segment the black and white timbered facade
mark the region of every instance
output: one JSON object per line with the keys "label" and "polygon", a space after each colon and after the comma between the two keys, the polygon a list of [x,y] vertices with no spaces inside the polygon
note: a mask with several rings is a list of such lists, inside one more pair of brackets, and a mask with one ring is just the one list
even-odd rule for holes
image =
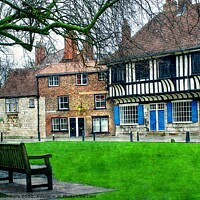
{"label": "black and white timbered facade", "polygon": [[126,132],[131,129],[136,131],[147,132],[147,131],[152,132],[161,131],[167,133],[184,133],[186,130],[194,133],[200,133],[199,113],[200,97],[200,48],[186,53],[181,53],[175,52],[174,53],[152,58],[150,59],[146,58],[134,60],[126,63],[120,63],[110,66],[109,75],[109,98],[113,100],[115,104],[114,109],[115,122],[117,133]]}

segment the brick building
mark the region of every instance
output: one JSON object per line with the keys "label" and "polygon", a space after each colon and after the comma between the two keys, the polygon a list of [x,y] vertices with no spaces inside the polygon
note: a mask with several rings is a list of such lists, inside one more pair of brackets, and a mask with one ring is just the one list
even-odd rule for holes
{"label": "brick building", "polygon": [[65,134],[70,137],[75,136],[81,136],[84,130],[85,135],[91,135],[92,133],[101,134],[114,134],[113,123],[113,112],[111,102],[107,100],[107,92],[106,81],[107,67],[96,65],[96,63],[93,59],[92,51],[89,46],[86,47],[84,56],[87,62],[84,62],[80,59],[78,51],[75,44],[69,39],[67,39],[61,60],[57,63],[48,65],[40,70],[36,75],[38,82],[38,90],[40,98],[44,98],[45,100],[46,135],[57,134]]}

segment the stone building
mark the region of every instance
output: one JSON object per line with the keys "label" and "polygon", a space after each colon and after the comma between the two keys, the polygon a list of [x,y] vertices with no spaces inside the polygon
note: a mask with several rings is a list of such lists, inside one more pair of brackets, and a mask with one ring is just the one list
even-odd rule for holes
{"label": "stone building", "polygon": [[16,69],[11,72],[6,81],[4,85],[0,90],[0,132],[3,132],[5,137],[38,137],[40,140],[40,137],[45,137],[45,122],[44,117],[45,115],[44,98],[39,97],[37,91],[37,84],[35,76],[36,71],[33,69]]}

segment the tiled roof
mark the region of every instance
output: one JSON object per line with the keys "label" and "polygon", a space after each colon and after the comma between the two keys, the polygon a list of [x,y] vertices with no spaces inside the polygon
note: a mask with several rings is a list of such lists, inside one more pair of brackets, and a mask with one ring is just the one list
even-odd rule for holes
{"label": "tiled roof", "polygon": [[200,48],[200,29],[199,10],[200,12],[199,4],[192,4],[188,5],[187,9],[180,14],[180,11],[172,12],[163,12],[158,14],[151,20],[132,37],[127,39],[126,42],[119,47],[119,50],[112,55],[107,62],[119,61],[123,59],[132,59],[140,57],[144,57],[160,55],[178,51],[183,51],[189,49]]}
{"label": "tiled roof", "polygon": [[16,69],[12,71],[11,72],[2,88],[0,88],[0,98],[9,97],[19,97],[32,96],[36,96],[37,94],[37,85],[35,75],[36,71],[33,69]]}
{"label": "tiled roof", "polygon": [[55,64],[61,62],[62,58],[63,60],[64,53],[64,49],[60,50],[54,53],[50,54],[49,54],[44,58],[40,64],[40,66],[46,66],[51,64]]}
{"label": "tiled roof", "polygon": [[70,62],[54,64],[48,66],[44,68],[37,73],[37,76],[45,75],[56,74],[69,74],[85,72],[96,72],[101,70],[105,70],[108,68],[104,65],[96,65],[98,64],[94,62],[96,61],[91,61],[83,63],[84,62],[78,61],[80,62]]}

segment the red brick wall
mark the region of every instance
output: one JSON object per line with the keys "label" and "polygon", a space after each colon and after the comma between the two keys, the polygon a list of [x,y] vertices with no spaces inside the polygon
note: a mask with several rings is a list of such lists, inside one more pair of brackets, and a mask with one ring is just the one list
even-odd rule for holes
{"label": "red brick wall", "polygon": [[[88,85],[84,86],[76,86],[76,74],[72,75],[60,76],[60,86],[56,87],[48,87],[48,77],[39,78],[39,90],[40,96],[45,97],[46,107],[46,128],[47,134],[52,134],[51,125],[51,118],[56,117],[84,117],[85,121],[85,131],[88,136],[92,131],[92,116],[109,116],[109,130],[110,134],[114,134],[113,115],[112,106],[108,100],[106,104],[106,109],[100,110],[94,110],[94,94],[98,94],[104,91],[106,92],[106,88],[105,81],[98,81],[98,76],[97,72],[92,74],[88,74]],[[68,95],[69,97],[69,111],[58,111],[58,107],[57,96]],[[82,103],[83,111],[80,113],[76,108]]]}

